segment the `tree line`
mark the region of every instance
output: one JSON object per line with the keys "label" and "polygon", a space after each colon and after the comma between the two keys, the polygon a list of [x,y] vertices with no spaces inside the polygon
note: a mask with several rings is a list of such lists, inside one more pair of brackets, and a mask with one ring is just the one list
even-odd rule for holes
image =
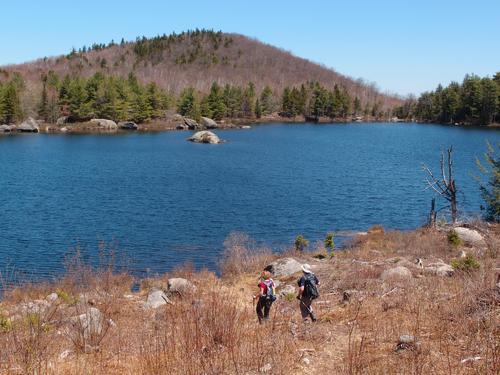
{"label": "tree line", "polygon": [[476,75],[466,75],[462,83],[452,82],[446,87],[439,85],[435,91],[426,92],[422,93],[418,99],[410,98],[401,106],[394,109],[393,114],[399,118],[408,119],[413,118],[423,122],[452,123],[479,125],[486,125],[495,122],[500,122],[500,71],[492,78],[486,77],[482,78]]}
{"label": "tree line", "polygon": [[[257,118],[276,113],[284,117],[304,116],[309,119],[318,119],[325,116],[332,118],[345,118],[350,115],[365,114],[377,116],[382,114],[377,104],[361,106],[359,98],[352,98],[344,87],[336,85],[333,90],[328,90],[317,82],[308,82],[298,87],[285,87],[281,93],[266,85],[259,94],[251,81],[245,86],[227,84],[222,86],[214,82],[208,93],[202,93],[191,87],[186,87],[178,97],[161,89],[153,82],[141,84],[132,72],[125,78],[106,74],[99,72],[87,78],[73,74],[62,77],[50,71],[41,75],[41,90],[35,97],[37,118],[49,123],[56,123],[58,118],[65,116],[67,122],[77,122],[86,121],[92,118],[106,118],[118,121],[134,121],[139,123],[162,117],[167,109],[172,109],[183,115],[197,120],[204,116],[219,120],[226,118]],[[11,79],[0,84],[0,122],[5,123],[12,123],[22,120],[29,111],[23,111],[21,103],[21,95],[25,87],[21,75],[14,75]]]}

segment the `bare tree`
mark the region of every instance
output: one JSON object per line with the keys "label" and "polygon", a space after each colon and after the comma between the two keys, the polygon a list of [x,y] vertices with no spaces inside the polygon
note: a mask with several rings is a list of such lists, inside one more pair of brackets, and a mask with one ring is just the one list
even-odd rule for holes
{"label": "bare tree", "polygon": [[423,168],[428,174],[426,180],[429,188],[431,188],[442,197],[449,202],[449,204],[451,211],[452,222],[456,223],[458,217],[457,200],[457,191],[455,181],[453,174],[452,145],[447,151],[447,166],[445,166],[445,157],[444,152],[441,153],[440,164],[440,177],[435,177],[431,170],[424,164]]}

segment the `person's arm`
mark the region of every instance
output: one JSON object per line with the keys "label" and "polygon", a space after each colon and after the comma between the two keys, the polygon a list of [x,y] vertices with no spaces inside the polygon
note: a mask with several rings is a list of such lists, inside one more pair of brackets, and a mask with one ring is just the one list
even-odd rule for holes
{"label": "person's arm", "polygon": [[258,295],[254,295],[253,297],[254,299],[259,298],[265,295],[264,291],[264,287],[259,284],[259,293]]}
{"label": "person's arm", "polygon": [[302,277],[299,281],[299,290],[298,294],[297,299],[301,299],[302,295],[304,291],[304,288],[305,282]]}
{"label": "person's arm", "polygon": [[315,276],[316,285],[320,286],[318,285],[320,285],[320,282],[316,275]]}

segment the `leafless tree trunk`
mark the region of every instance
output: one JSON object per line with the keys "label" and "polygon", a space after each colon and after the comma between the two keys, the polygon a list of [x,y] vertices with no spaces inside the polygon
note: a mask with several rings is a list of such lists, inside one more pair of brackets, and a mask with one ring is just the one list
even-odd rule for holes
{"label": "leafless tree trunk", "polygon": [[435,198],[433,198],[431,202],[431,209],[429,215],[427,226],[430,228],[435,228],[436,224],[436,219],[437,213],[435,207]]}
{"label": "leafless tree trunk", "polygon": [[423,166],[424,170],[428,173],[428,177],[426,179],[429,187],[431,188],[450,203],[452,222],[456,223],[458,217],[457,200],[457,191],[453,174],[452,146],[447,151],[447,168],[445,168],[445,157],[444,152],[441,153],[440,166],[440,170],[441,176],[437,179],[432,172],[427,166]]}

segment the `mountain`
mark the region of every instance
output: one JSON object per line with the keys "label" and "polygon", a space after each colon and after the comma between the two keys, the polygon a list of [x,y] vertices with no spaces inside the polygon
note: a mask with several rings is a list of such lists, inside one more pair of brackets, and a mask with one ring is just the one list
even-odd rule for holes
{"label": "mountain", "polygon": [[[89,77],[97,72],[126,77],[132,72],[140,82],[145,83],[154,81],[160,88],[177,95],[186,87],[191,86],[196,90],[205,93],[209,92],[212,83],[216,82],[221,86],[227,83],[243,87],[252,81],[258,94],[267,85],[280,94],[286,86],[299,86],[308,81],[316,81],[328,89],[332,89],[337,84],[344,87],[352,98],[358,97],[361,103],[376,103],[383,108],[388,108],[402,103],[400,99],[380,93],[375,86],[360,79],[355,80],[311,61],[297,57],[286,51],[239,34],[216,32],[208,30],[196,30],[175,34],[158,36],[150,39],[143,37],[133,42],[98,44],[76,50],[65,56],[48,57],[21,64],[5,66],[1,68],[4,78],[15,72],[20,72],[29,91],[40,91],[42,85],[40,77],[50,71],[62,76],[72,74]],[[29,95],[25,101],[30,102]]]}

